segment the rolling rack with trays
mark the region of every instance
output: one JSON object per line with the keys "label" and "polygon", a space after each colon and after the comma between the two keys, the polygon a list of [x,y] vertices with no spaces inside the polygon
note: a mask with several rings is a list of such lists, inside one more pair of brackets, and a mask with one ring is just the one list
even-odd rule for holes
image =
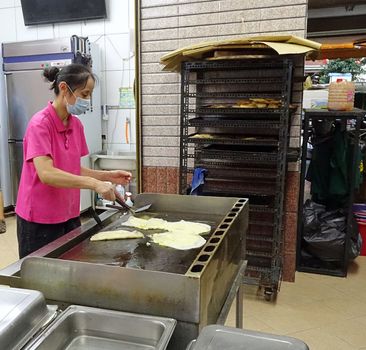
{"label": "rolling rack with trays", "polygon": [[291,60],[286,58],[257,59],[186,62],[182,63],[181,76],[180,170],[180,194],[187,194],[190,180],[195,168],[200,167],[207,170],[205,182],[201,189],[201,195],[249,197],[250,201],[249,230],[246,239],[246,248],[245,255],[248,262],[244,283],[257,285],[262,289],[267,300],[275,298],[281,281],[282,265],[284,196],[287,165],[287,153],[289,138],[290,99],[291,95],[293,65]]}
{"label": "rolling rack with trays", "polygon": [[298,217],[297,242],[296,265],[297,271],[312,273],[322,274],[340,277],[347,277],[348,255],[351,233],[353,229],[352,219],[353,215],[352,204],[353,206],[355,178],[357,165],[357,152],[353,149],[349,186],[349,193],[347,203],[346,223],[347,223],[345,244],[344,245],[344,254],[340,265],[331,267],[325,262],[319,264],[319,266],[313,266],[305,261],[302,256],[302,243],[304,228],[303,212],[304,206],[306,170],[307,152],[308,142],[312,134],[312,123],[314,120],[319,121],[331,121],[343,123],[347,129],[347,123],[353,120],[354,137],[353,144],[358,145],[360,138],[360,132],[363,119],[366,114],[365,110],[355,108],[351,111],[337,111],[310,109],[304,109],[303,134],[301,160],[300,189],[299,196]]}

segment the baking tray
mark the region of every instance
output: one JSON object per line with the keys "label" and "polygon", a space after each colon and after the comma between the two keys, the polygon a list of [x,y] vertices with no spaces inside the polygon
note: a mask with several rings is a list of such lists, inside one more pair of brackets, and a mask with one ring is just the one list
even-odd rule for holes
{"label": "baking tray", "polygon": [[278,154],[275,150],[275,147],[264,146],[261,148],[262,152],[260,152],[256,146],[233,146],[225,145],[213,144],[203,148],[203,149],[199,151],[199,161],[209,159],[213,159],[227,161],[235,161],[241,163],[259,164],[264,163],[271,163],[275,164],[278,160]]}
{"label": "baking tray", "polygon": [[47,328],[26,350],[81,350],[85,349],[92,350],[165,350],[172,335],[176,324],[174,319],[151,316],[140,315],[109,310],[81,306],[71,305],[62,313],[60,317]]}
{"label": "baking tray", "polygon": [[[218,144],[242,145],[255,146],[274,146],[272,147],[278,146],[278,139],[274,138],[269,138],[250,135],[230,134],[208,133],[210,134],[202,133],[195,133],[188,136],[188,142],[192,143],[201,144],[213,143]],[[207,134],[210,137],[206,137]]]}
{"label": "baking tray", "polygon": [[244,180],[242,179],[261,179],[265,181],[272,180],[276,179],[277,177],[276,169],[261,168],[241,167],[229,168],[231,167],[222,167],[220,168],[212,167],[208,166],[201,166],[208,170],[207,177],[219,179]]}
{"label": "baking tray", "polygon": [[272,181],[257,181],[241,179],[242,180],[224,179],[218,179],[207,177],[203,186],[204,191],[213,192],[220,192],[231,193],[235,195],[239,193],[243,195],[274,195],[276,188],[276,183]]}
{"label": "baking tray", "polygon": [[246,134],[269,135],[277,135],[280,128],[280,124],[278,120],[253,120],[243,119],[239,117],[227,116],[224,118],[215,115],[211,116],[198,117],[189,119],[189,126],[203,128],[207,127],[215,128],[234,129]]}

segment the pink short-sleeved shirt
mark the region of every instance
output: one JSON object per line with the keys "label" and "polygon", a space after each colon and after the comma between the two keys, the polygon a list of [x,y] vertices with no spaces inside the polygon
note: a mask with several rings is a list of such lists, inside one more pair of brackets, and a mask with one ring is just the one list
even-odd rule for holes
{"label": "pink short-sleeved shirt", "polygon": [[33,158],[41,156],[48,156],[52,158],[54,166],[59,169],[76,175],[80,175],[81,167],[81,157],[89,153],[85,138],[83,126],[80,121],[76,116],[70,115],[68,125],[64,126],[50,101],[46,108],[38,112],[33,116],[28,125],[23,142],[23,151],[24,159],[16,206],[16,213],[25,220],[38,223],[51,224],[65,222],[70,219],[79,216],[80,210],[80,189],[58,188],[44,184],[40,181],[33,162]]}

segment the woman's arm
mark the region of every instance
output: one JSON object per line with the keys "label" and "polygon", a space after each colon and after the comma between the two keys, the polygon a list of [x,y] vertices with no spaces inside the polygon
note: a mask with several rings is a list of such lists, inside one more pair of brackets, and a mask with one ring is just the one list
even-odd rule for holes
{"label": "woman's arm", "polygon": [[110,181],[108,177],[108,175],[109,171],[97,170],[95,170],[81,166],[81,175],[84,176],[92,177],[93,178],[102,181]]}
{"label": "woman's arm", "polygon": [[55,187],[64,188],[72,188],[89,189],[93,190],[102,195],[104,199],[111,200],[115,200],[115,195],[113,186],[90,176],[86,176],[82,174],[81,176],[72,174],[59,169],[54,167],[52,158],[45,156],[38,157],[34,157],[33,162],[35,167],[39,178],[42,183]]}
{"label": "woman's arm", "polygon": [[103,181],[109,181],[115,184],[127,185],[130,181],[132,176],[132,174],[126,171],[120,170],[107,171],[95,170],[89,168],[83,167],[81,167],[81,175],[91,177],[98,180]]}

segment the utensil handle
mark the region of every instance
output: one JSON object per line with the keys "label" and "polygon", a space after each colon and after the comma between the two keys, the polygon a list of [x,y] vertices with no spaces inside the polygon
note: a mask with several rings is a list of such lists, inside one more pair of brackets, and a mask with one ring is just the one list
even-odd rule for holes
{"label": "utensil handle", "polygon": [[121,210],[125,211],[125,208],[123,207],[111,204],[106,204],[105,206],[109,208],[111,208],[116,209],[121,211]]}
{"label": "utensil handle", "polygon": [[133,214],[134,214],[134,212],[125,202],[121,200],[117,197],[116,197],[115,201],[119,204],[124,208],[126,209]]}
{"label": "utensil handle", "polygon": [[89,209],[89,212],[93,217],[99,226],[103,226],[102,221],[99,216],[96,212],[91,206]]}

